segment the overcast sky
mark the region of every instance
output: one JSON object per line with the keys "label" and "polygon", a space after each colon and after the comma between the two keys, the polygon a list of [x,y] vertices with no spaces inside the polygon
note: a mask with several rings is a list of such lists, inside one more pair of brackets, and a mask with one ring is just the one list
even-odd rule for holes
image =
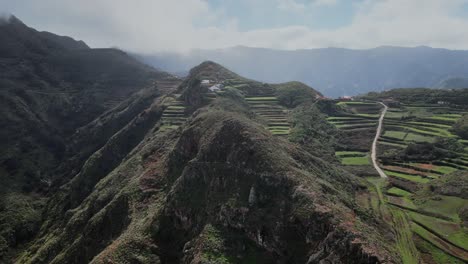
{"label": "overcast sky", "polygon": [[126,0],[0,0],[0,12],[12,13],[31,27],[83,40],[93,47],[118,47],[126,50],[148,53],[160,51],[187,51],[194,48],[213,49],[239,45],[283,49],[302,49],[324,47],[371,48],[383,45],[412,46],[422,45],[454,49],[468,49],[468,0]]}

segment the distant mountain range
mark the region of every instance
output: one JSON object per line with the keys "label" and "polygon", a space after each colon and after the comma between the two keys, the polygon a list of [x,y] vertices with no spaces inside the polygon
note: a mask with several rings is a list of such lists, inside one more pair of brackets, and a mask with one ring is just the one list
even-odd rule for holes
{"label": "distant mountain range", "polygon": [[[468,78],[468,51],[438,49],[423,46],[412,48],[384,46],[373,49],[365,50],[355,50],[336,48],[330,48],[289,51],[258,48],[241,47],[213,50],[196,50],[187,54],[167,53],[148,55],[137,55],[141,60],[150,65],[163,70],[175,73],[187,72],[191,68],[206,60],[213,60],[246,77],[267,82],[285,82],[294,80],[303,82],[315,88],[324,94],[333,97],[362,94],[371,91],[379,91],[394,88],[422,87],[435,88],[443,87],[448,80]],[[457,85],[459,82],[448,81],[449,86]],[[461,87],[448,87],[452,88],[463,88]]]}

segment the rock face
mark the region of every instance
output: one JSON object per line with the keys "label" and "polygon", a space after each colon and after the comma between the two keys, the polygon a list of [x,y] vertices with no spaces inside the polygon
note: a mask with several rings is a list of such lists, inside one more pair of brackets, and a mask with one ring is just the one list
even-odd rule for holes
{"label": "rock face", "polygon": [[[383,233],[378,222],[367,220],[354,201],[354,193],[361,188],[360,180],[317,157],[312,153],[329,153],[329,149],[313,152],[283,136],[275,136],[266,129],[266,121],[256,114],[243,97],[247,95],[275,94],[278,90],[293,89],[299,85],[275,86],[244,79],[213,62],[207,62],[195,68],[182,84],[170,76],[150,70],[134,72],[128,76],[141,76],[140,89],[130,97],[105,110],[97,111],[92,118],[80,121],[74,132],[60,138],[64,143],[63,154],[60,164],[52,163],[43,173],[53,179],[43,196],[48,198],[37,210],[42,217],[33,218],[34,230],[21,241],[7,245],[15,249],[3,255],[4,262],[29,263],[389,263],[399,262],[392,249],[392,235]],[[237,85],[218,93],[209,93],[201,83],[205,78],[219,84],[229,80]],[[303,126],[293,136],[300,142],[307,142],[308,146],[320,147],[307,132],[308,126]],[[307,101],[290,100],[291,104],[285,111],[305,111],[316,106]],[[74,51],[68,55],[87,65],[86,51]],[[175,112],[186,117],[175,126],[167,123]],[[92,58],[103,56],[100,60],[104,66],[110,59],[94,49]],[[154,82],[154,78],[163,78],[168,86],[142,85]],[[111,75],[105,83],[123,84],[124,80]],[[302,117],[290,123],[299,125],[307,115],[290,115]],[[57,62],[61,70],[69,66]],[[94,75],[94,70],[79,77]],[[14,162],[7,162],[7,166],[15,166]],[[74,61],[76,68],[83,64]]]}

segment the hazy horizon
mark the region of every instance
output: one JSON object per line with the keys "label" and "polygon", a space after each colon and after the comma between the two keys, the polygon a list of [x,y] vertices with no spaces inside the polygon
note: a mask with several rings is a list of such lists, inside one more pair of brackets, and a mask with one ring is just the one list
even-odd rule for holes
{"label": "hazy horizon", "polygon": [[278,0],[274,1],[260,0],[249,1],[191,0],[170,1],[164,0],[144,0],[137,3],[130,3],[121,0],[115,1],[106,0],[94,1],[48,0],[40,1],[24,0],[14,1],[0,0],[1,6],[0,14],[11,13],[28,25],[42,31],[48,31],[82,40],[96,48],[115,47],[137,53],[177,52],[181,53],[199,49],[220,49],[241,46],[282,50],[300,50],[332,47],[350,49],[365,49],[387,46],[409,47],[428,46],[435,48],[463,50],[468,49],[468,0],[416,0],[412,1],[394,0],[358,0],[354,1],[334,0]]}

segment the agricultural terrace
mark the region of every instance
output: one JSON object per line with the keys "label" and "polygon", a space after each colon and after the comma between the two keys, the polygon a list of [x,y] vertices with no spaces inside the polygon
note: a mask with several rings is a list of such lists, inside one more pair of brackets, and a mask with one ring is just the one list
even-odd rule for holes
{"label": "agricultural terrace", "polygon": [[349,101],[345,102],[338,102],[337,104],[343,111],[338,115],[329,117],[327,120],[341,130],[352,131],[358,131],[361,129],[375,128],[377,125],[377,121],[379,117],[380,111],[382,107],[378,104],[373,102],[366,102]]}
{"label": "agricultural terrace", "polygon": [[169,98],[167,103],[165,104],[166,108],[163,112],[161,120],[161,126],[160,130],[164,131],[165,130],[171,130],[179,128],[187,119],[185,111],[186,111],[186,107],[184,101],[180,99],[180,94],[176,94]]}
{"label": "agricultural terrace", "polygon": [[380,104],[374,102],[352,101],[346,101],[342,102],[337,102],[336,106],[339,111],[333,115],[331,115],[327,118],[328,122],[332,124],[340,131],[341,135],[339,138],[343,151],[339,151],[335,153],[336,157],[347,170],[357,175],[365,177],[369,176],[373,176],[377,173],[373,167],[370,157],[370,152],[372,140],[375,136],[378,120],[382,107]]}
{"label": "agricultural terrace", "polygon": [[275,88],[263,86],[253,87],[258,83],[250,83],[240,79],[229,79],[224,82],[225,88],[234,88],[242,91],[246,94],[245,99],[255,114],[265,120],[266,129],[268,129],[273,135],[280,136],[285,136],[289,135],[291,129],[291,125],[289,121],[289,110],[278,103],[279,101]]}
{"label": "agricultural terrace", "polygon": [[[406,227],[397,226],[411,233],[415,245],[419,251],[445,263],[465,263],[468,259],[468,229],[463,224],[459,216],[459,212],[468,205],[468,200],[454,196],[436,195],[437,200],[429,199],[422,199],[418,193],[425,189],[436,179],[441,179],[454,172],[468,170],[467,152],[463,148],[466,143],[451,132],[452,127],[466,112],[446,106],[432,105],[403,105],[397,108],[389,108],[384,121],[384,130],[379,141],[380,157],[384,158],[382,168],[390,179],[387,186],[383,187],[384,193],[383,203],[387,204],[392,211],[402,213],[408,223]],[[410,161],[395,157],[408,150],[409,145],[413,144],[430,143],[434,144],[442,139],[452,139],[460,143],[462,147],[453,152],[452,156],[439,159],[425,160],[422,152],[420,160]],[[413,254],[424,254],[417,252]]]}
{"label": "agricultural terrace", "polygon": [[[394,226],[397,237],[397,247],[405,263],[417,263],[422,254],[443,263],[465,263],[468,259],[468,230],[459,217],[461,209],[468,206],[468,200],[453,196],[429,194],[424,198],[418,193],[429,188],[432,182],[458,171],[468,170],[468,152],[464,148],[468,147],[467,141],[459,138],[451,132],[451,128],[465,112],[445,105],[401,105],[396,107],[390,107],[385,117],[382,134],[378,142],[378,157],[388,180],[368,176],[369,185],[368,192],[359,192],[356,197],[358,203]],[[345,138],[354,138],[345,142],[335,154],[345,169],[358,175],[365,176],[364,170],[373,171],[369,157],[370,147],[365,139],[371,137],[371,131],[375,135],[379,114],[382,108],[377,103],[364,101],[337,102],[339,112],[328,117],[328,121],[345,134]],[[462,145],[451,157],[434,160],[409,160],[401,157],[411,144],[435,144],[443,139],[450,139]]]}

